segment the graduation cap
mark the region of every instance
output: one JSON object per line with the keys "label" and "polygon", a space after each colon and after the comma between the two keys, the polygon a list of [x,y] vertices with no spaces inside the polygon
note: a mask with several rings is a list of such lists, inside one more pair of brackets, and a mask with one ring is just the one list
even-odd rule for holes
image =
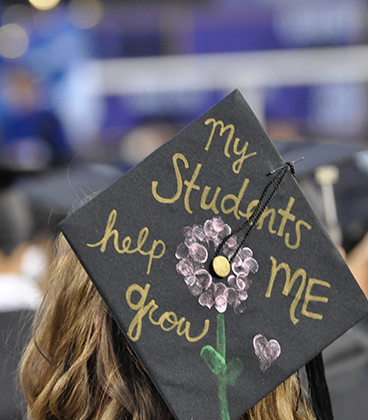
{"label": "graduation cap", "polygon": [[180,420],[237,419],[299,369],[312,360],[318,364],[320,352],[333,341],[365,316],[368,310],[366,299],[348,269],[343,259],[305,198],[293,175],[293,164],[285,164],[239,91],[235,91],[96,197],[61,223],[62,230],[173,415]]}
{"label": "graduation cap", "polygon": [[301,157],[305,158],[298,163],[297,168],[297,178],[307,176],[314,173],[315,169],[319,167],[329,165],[337,165],[348,160],[350,158],[364,149],[361,147],[349,144],[329,144],[312,141],[307,142],[297,141],[285,141],[283,142],[276,142],[274,143],[278,151],[285,161],[293,161],[297,160]]}
{"label": "graduation cap", "polygon": [[[348,203],[348,208],[352,210],[356,210],[358,206],[352,203],[352,198],[340,201],[340,194],[336,196],[336,191],[340,192],[341,188],[340,184],[346,185],[348,178],[345,172],[340,175],[341,168],[343,168],[356,158],[363,149],[362,147],[349,144],[348,145],[336,144],[326,144],[318,142],[275,142],[275,146],[285,161],[293,161],[303,156],[303,160],[298,162],[296,175],[299,183],[303,191],[313,208],[321,219],[328,232],[335,244],[341,246],[343,243],[345,251],[347,245],[346,236],[346,231],[344,231],[338,216],[342,216],[340,210],[344,203]],[[349,212],[348,225],[354,223],[354,217],[351,217],[351,211]],[[360,180],[357,173],[354,185],[356,187]],[[360,192],[360,198],[364,195]]]}

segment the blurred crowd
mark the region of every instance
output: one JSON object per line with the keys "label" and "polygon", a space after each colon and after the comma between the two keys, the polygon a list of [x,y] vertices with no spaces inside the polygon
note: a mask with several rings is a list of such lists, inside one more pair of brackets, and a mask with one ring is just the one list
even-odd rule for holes
{"label": "blurred crowd", "polygon": [[[151,113],[132,118],[131,123],[120,130],[106,121],[126,118],[123,112],[110,116],[108,103],[112,98],[91,97],[84,87],[90,82],[80,70],[88,58],[92,57],[90,43],[97,40],[83,28],[64,23],[60,16],[51,13],[40,16],[36,47],[23,59],[0,58],[0,337],[0,420],[24,418],[24,405],[15,379],[18,358],[29,333],[30,321],[42,298],[42,289],[47,286],[47,268],[52,258],[54,238],[57,232],[57,224],[87,196],[103,190],[128,170],[170,139],[183,127],[183,123],[188,116],[162,111],[162,97],[157,98],[157,111],[154,102],[150,104]],[[364,137],[358,141],[356,147],[333,160],[331,150],[340,147],[330,144],[319,166],[332,165],[338,174],[331,183],[339,235],[336,244],[340,247],[353,274],[368,298],[368,153]],[[331,381],[331,393],[337,419],[368,419],[368,320],[364,320],[330,350],[326,351],[327,374]],[[323,206],[323,187],[316,177],[316,165],[313,165],[298,176],[301,186],[329,230],[329,216]],[[282,110],[278,109],[278,119],[263,121],[271,137],[277,140],[288,139],[291,148],[291,140],[303,141],[303,134],[293,123],[281,121]],[[104,46],[108,45],[107,29],[103,26]],[[57,53],[57,45],[62,45],[63,55]],[[321,156],[312,156],[310,161],[319,160]],[[116,50],[116,40],[110,38],[111,43]],[[287,146],[279,152],[288,155]],[[0,8],[4,15],[9,6]],[[100,130],[103,119],[106,130]],[[274,91],[272,97],[271,104],[277,95]],[[350,145],[350,139],[346,137],[345,142]],[[231,92],[219,92],[220,96]],[[180,103],[180,94],[175,99]]]}
{"label": "blurred crowd", "polygon": [[[57,224],[87,196],[102,191],[127,171],[175,135],[180,128],[171,121],[160,118],[144,122],[130,130],[122,139],[114,159],[98,162],[87,161],[76,157],[62,132],[62,126],[50,112],[40,112],[34,105],[34,95],[29,87],[29,76],[21,72],[8,75],[18,87],[9,86],[9,104],[17,104],[13,108],[9,105],[9,114],[2,114],[2,138],[0,162],[0,328],[1,340],[0,363],[0,419],[22,418],[25,408],[16,380],[17,361],[28,336],[31,319],[42,298],[42,289],[47,286],[47,270],[53,254],[53,240],[57,232]],[[356,279],[368,298],[368,152],[359,147],[350,149],[338,156],[338,161],[333,161],[332,148],[341,147],[328,145],[321,160],[338,173],[332,184],[339,234],[335,239]],[[350,418],[366,418],[366,401],[368,358],[368,320],[364,320],[325,351],[326,368],[337,419]],[[323,205],[323,189],[317,177],[314,162],[321,159],[317,145],[311,155],[312,165],[298,175],[302,187],[329,231],[329,218]],[[287,158],[289,148],[294,148],[295,143],[283,143],[280,152]],[[353,416],[351,402],[354,401]]]}

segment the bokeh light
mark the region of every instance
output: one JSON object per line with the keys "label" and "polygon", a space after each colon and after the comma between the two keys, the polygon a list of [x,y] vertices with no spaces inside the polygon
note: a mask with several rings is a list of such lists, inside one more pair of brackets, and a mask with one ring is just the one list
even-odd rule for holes
{"label": "bokeh light", "polygon": [[51,9],[56,6],[59,2],[61,0],[29,0],[30,3],[36,8],[40,10],[47,10]]}
{"label": "bokeh light", "polygon": [[79,28],[84,29],[88,29],[93,27],[97,25],[101,20],[103,16],[103,8],[102,3],[98,0],[72,0],[69,4],[69,9],[70,17],[74,24]]}
{"label": "bokeh light", "polygon": [[3,22],[3,25],[14,23],[21,24],[31,20],[35,17],[31,8],[25,5],[17,4],[18,5],[13,5],[7,8],[4,13],[2,18]]}
{"label": "bokeh light", "polygon": [[4,24],[0,29],[0,55],[8,59],[14,59],[19,57],[23,55],[26,51],[29,45],[29,39],[28,35],[26,31],[23,27],[18,24],[14,23]]}

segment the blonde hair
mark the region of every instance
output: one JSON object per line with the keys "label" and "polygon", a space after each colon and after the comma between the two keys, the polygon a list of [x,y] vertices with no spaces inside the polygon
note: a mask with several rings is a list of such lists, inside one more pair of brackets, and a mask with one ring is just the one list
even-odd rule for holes
{"label": "blonde hair", "polygon": [[[62,235],[57,244],[57,255],[50,270],[51,274],[43,302],[35,318],[33,336],[23,355],[20,367],[20,376],[22,389],[28,404],[29,420],[62,420],[66,419],[91,420],[156,420],[173,418],[171,414],[129,346],[91,281]],[[300,392],[300,386],[295,377],[291,377],[249,411],[243,418],[251,420],[310,420],[315,418]]]}

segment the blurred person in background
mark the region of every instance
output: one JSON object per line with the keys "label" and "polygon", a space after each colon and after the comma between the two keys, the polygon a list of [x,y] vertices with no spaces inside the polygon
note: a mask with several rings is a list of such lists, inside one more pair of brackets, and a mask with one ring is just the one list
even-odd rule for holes
{"label": "blurred person in background", "polygon": [[20,419],[24,417],[24,407],[16,378],[17,365],[23,348],[28,338],[28,330],[27,325],[39,303],[39,294],[37,284],[32,276],[28,275],[24,265],[24,257],[29,247],[29,241],[32,230],[32,218],[27,200],[23,193],[14,186],[14,173],[6,169],[0,169],[0,338],[0,420]]}
{"label": "blurred person in background", "polygon": [[[299,184],[306,195],[314,210],[322,221],[330,236],[346,259],[347,264],[361,288],[368,298],[368,169],[368,152],[357,146],[331,144],[315,142],[283,142],[278,144],[279,151],[285,161],[292,161],[301,157],[305,158],[296,165],[296,173]],[[368,420],[368,318],[365,318],[338,339],[323,351],[327,381],[331,397],[335,420]]]}
{"label": "blurred person in background", "polygon": [[41,86],[28,70],[16,67],[5,70],[2,76],[3,82],[2,96],[3,102],[0,112],[0,149],[2,154],[22,168],[30,170],[38,170],[48,167],[52,167],[67,163],[71,160],[72,152],[60,122],[54,113],[46,107]]}
{"label": "blurred person in background", "polygon": [[178,130],[175,124],[168,119],[163,119],[157,118],[145,122],[134,127],[123,139],[121,143],[119,152],[121,161],[129,168],[134,166],[177,134]]}
{"label": "blurred person in background", "polygon": [[[368,156],[367,151],[360,151],[345,161],[337,165],[339,174],[338,179],[334,186],[338,220],[342,235],[341,242],[337,243],[343,250],[346,255],[346,261],[349,268],[368,299],[368,235],[367,231],[368,225]],[[325,364],[327,380],[334,409],[334,420],[368,420],[368,318],[365,318],[354,327],[342,336],[323,352]]]}
{"label": "blurred person in background", "polygon": [[368,299],[368,231],[363,238],[353,249],[347,256],[347,263],[352,273],[363,291]]}
{"label": "blurred person in background", "polygon": [[[327,381],[329,385],[329,389],[334,410],[334,416],[335,420],[368,420],[368,318],[364,318],[363,320],[333,343],[331,346],[324,351],[324,357]],[[347,254],[346,261],[348,266],[368,299],[368,232],[361,241]]]}

